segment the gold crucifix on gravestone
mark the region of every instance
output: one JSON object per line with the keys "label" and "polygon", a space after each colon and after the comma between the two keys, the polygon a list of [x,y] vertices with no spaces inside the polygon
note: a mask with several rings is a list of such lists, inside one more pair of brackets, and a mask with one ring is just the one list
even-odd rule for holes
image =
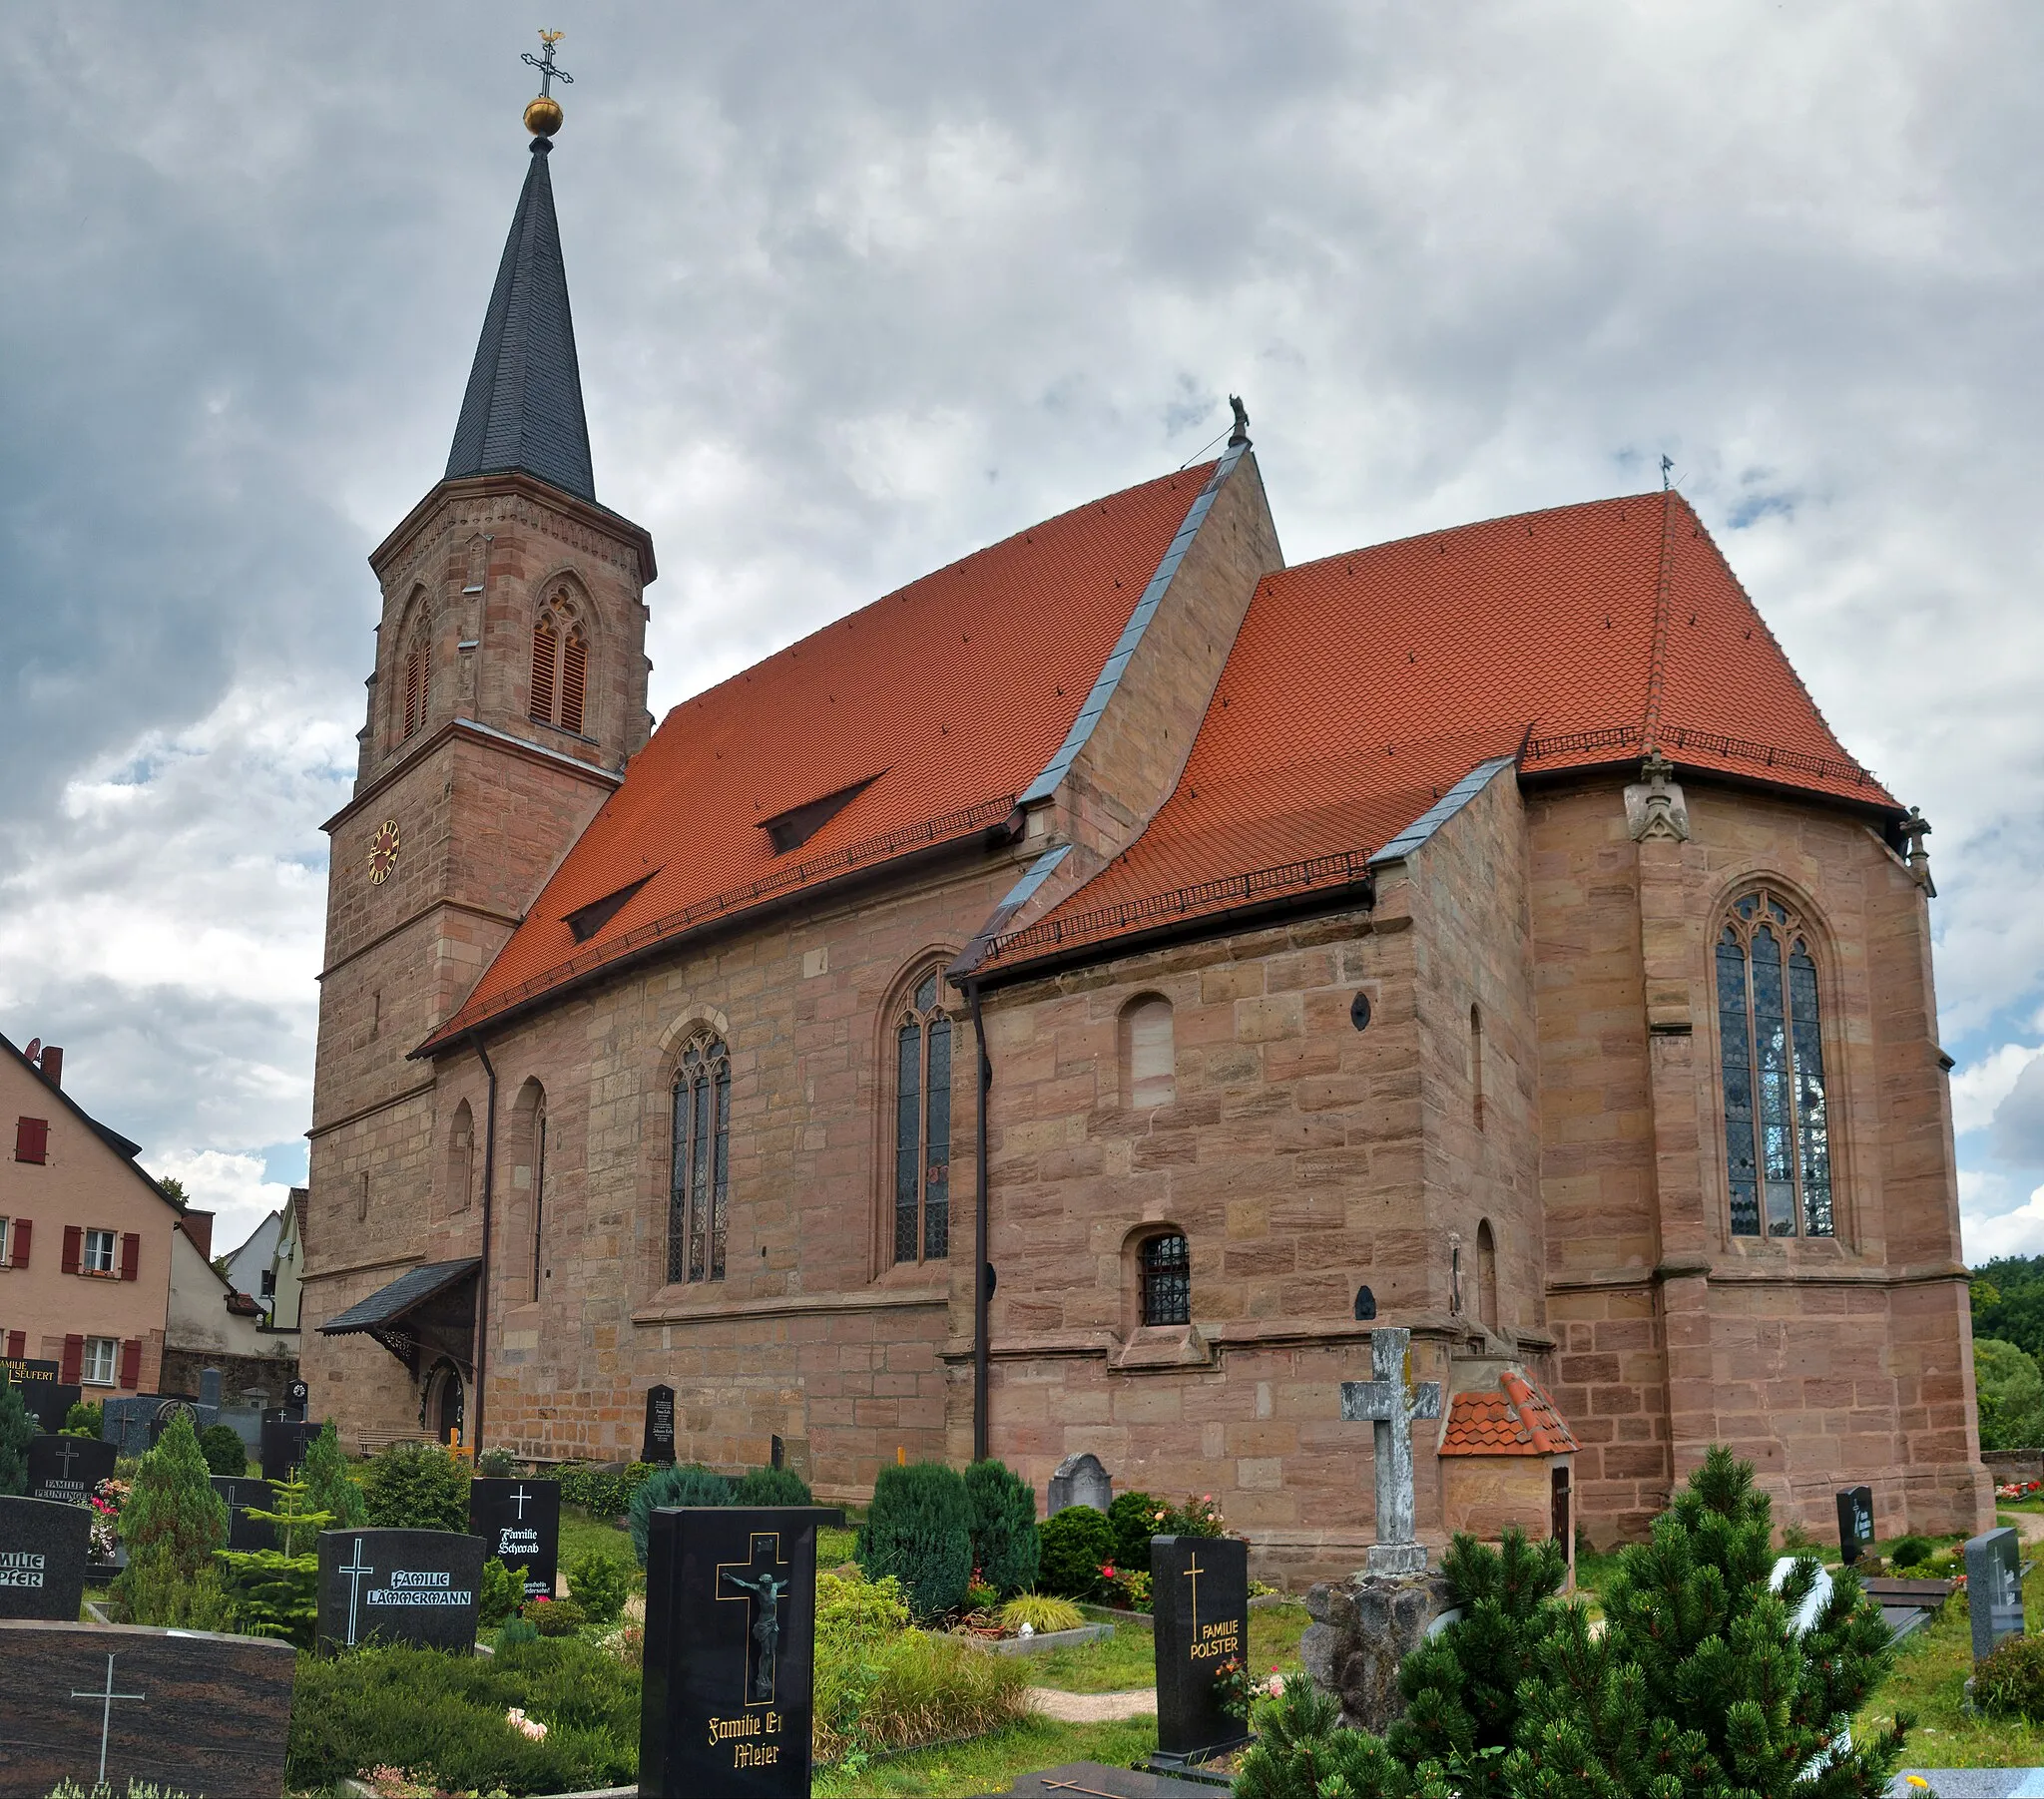
{"label": "gold crucifix on gravestone", "polygon": [[787,1566],[780,1556],[777,1534],[753,1534],[749,1563],[718,1564],[719,1600],[745,1600],[749,1607],[751,1645],[745,1687],[746,1705],[770,1703],[775,1698],[775,1665],[779,1634],[779,1607],[790,1581],[774,1570]]}

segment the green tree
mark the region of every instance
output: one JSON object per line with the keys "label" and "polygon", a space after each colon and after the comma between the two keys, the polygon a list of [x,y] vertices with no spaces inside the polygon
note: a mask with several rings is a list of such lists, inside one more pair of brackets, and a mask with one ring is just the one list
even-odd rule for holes
{"label": "green tree", "polygon": [[368,1522],[372,1527],[466,1532],[469,1512],[469,1474],[464,1466],[438,1443],[400,1442],[387,1447],[371,1460],[362,1483]]}
{"label": "green tree", "polygon": [[27,1487],[27,1456],[29,1444],[37,1433],[37,1426],[10,1380],[0,1375],[0,1495],[23,1496]]}
{"label": "green tree", "polygon": [[956,1471],[938,1462],[881,1467],[867,1514],[857,1533],[855,1556],[870,1581],[894,1575],[915,1617],[933,1618],[955,1610],[962,1601],[972,1573],[971,1509],[963,1479]]}
{"label": "green tree", "polygon": [[2044,1372],[2030,1353],[2014,1343],[1999,1339],[1975,1337],[1973,1352],[1982,1450],[2030,1449],[2044,1447]]}
{"label": "green tree", "polygon": [[968,1466],[963,1478],[970,1509],[972,1565],[986,1582],[1006,1599],[1033,1587],[1038,1576],[1041,1550],[1033,1489],[997,1459],[987,1458]]}
{"label": "green tree", "polygon": [[276,1501],[273,1510],[247,1508],[248,1516],[274,1527],[279,1548],[265,1551],[219,1551],[218,1560],[226,1570],[226,1580],[238,1627],[247,1633],[289,1640],[304,1650],[313,1647],[317,1597],[317,1534],[335,1523],[330,1513],[309,1506],[308,1483],[301,1471],[273,1485]]}
{"label": "green tree", "polygon": [[179,1415],[156,1446],[143,1457],[117,1528],[129,1551],[129,1564],[116,1582],[116,1591],[130,1622],[180,1627],[212,1628],[225,1620],[227,1603],[212,1559],[228,1540],[228,1511],[211,1485],[210,1474],[189,1417]]}
{"label": "green tree", "polygon": [[188,1203],[188,1193],[182,1181],[174,1176],[165,1176],[157,1179],[155,1183],[161,1192],[176,1205],[182,1208]]}
{"label": "green tree", "polygon": [[339,1447],[335,1425],[329,1418],[306,1450],[302,1471],[306,1491],[305,1504],[308,1510],[323,1511],[331,1516],[332,1529],[356,1528],[367,1523],[366,1501],[360,1483],[354,1478]]}
{"label": "green tree", "polygon": [[721,1474],[701,1464],[666,1464],[659,1467],[632,1492],[627,1515],[629,1531],[640,1567],[647,1565],[652,1515],[656,1509],[725,1506],[731,1503],[732,1483]]}

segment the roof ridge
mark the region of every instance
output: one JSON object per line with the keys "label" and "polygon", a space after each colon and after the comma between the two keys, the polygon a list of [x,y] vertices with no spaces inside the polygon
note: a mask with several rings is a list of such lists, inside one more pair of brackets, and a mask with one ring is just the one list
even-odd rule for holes
{"label": "roof ridge", "polygon": [[1639,493],[1611,495],[1598,499],[1570,502],[1409,533],[1393,538],[1373,541],[1266,572],[1259,585],[1278,577],[1294,575],[1360,555],[1433,539],[1459,535],[1492,526],[1510,524],[1659,498],[1657,489]]}

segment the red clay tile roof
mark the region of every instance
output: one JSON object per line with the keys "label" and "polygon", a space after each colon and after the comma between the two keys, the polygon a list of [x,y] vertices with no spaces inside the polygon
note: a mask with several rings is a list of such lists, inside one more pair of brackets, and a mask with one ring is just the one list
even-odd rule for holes
{"label": "red clay tile roof", "polygon": [[[1060,745],[1114,643],[1209,473],[1205,464],[1087,504],[950,565],[840,620],[673,709],[558,870],[461,1010],[430,1041],[435,1046],[554,987],[697,924],[889,856],[996,825]],[[799,846],[776,856],[762,822],[866,780],[871,782]],[[565,918],[651,873],[653,877],[585,943],[577,945]]]}
{"label": "red clay tile roof", "polygon": [[1640,760],[1653,736],[1673,761],[1891,808],[1895,802],[1840,746],[1701,523],[1680,494],[1651,493],[1481,523],[1302,564],[1263,578],[1174,794],[1125,853],[1036,923],[994,941],[983,970],[1125,934],[1132,922],[1220,913],[1269,896],[1353,881],[1363,861],[1485,758],[1520,751],[1528,772]]}
{"label": "red clay tile roof", "polygon": [[1495,1387],[1459,1393],[1451,1402],[1438,1453],[1442,1455],[1502,1455],[1539,1456],[1574,1453],[1579,1446],[1550,1397],[1540,1387],[1507,1369]]}

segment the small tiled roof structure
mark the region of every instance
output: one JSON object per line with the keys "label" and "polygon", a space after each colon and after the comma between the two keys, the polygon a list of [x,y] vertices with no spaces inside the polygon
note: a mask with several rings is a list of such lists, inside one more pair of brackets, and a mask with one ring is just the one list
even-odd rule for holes
{"label": "small tiled roof structure", "polygon": [[1437,1453],[1442,1456],[1515,1456],[1542,1457],[1575,1453],[1579,1446],[1551,1398],[1539,1386],[1509,1368],[1501,1372],[1496,1386],[1465,1391],[1452,1397]]}
{"label": "small tiled roof structure", "polygon": [[1261,581],[1175,792],[1123,854],[1038,920],[993,942],[978,966],[982,975],[1117,938],[1154,920],[1224,914],[1254,900],[1360,882],[1370,858],[1484,761],[1515,756],[1524,774],[1637,761],[1657,747],[1677,763],[1899,812],[1893,798],[1840,745],[1689,503],[1675,492],[1655,492],[1467,525],[1268,573]]}

